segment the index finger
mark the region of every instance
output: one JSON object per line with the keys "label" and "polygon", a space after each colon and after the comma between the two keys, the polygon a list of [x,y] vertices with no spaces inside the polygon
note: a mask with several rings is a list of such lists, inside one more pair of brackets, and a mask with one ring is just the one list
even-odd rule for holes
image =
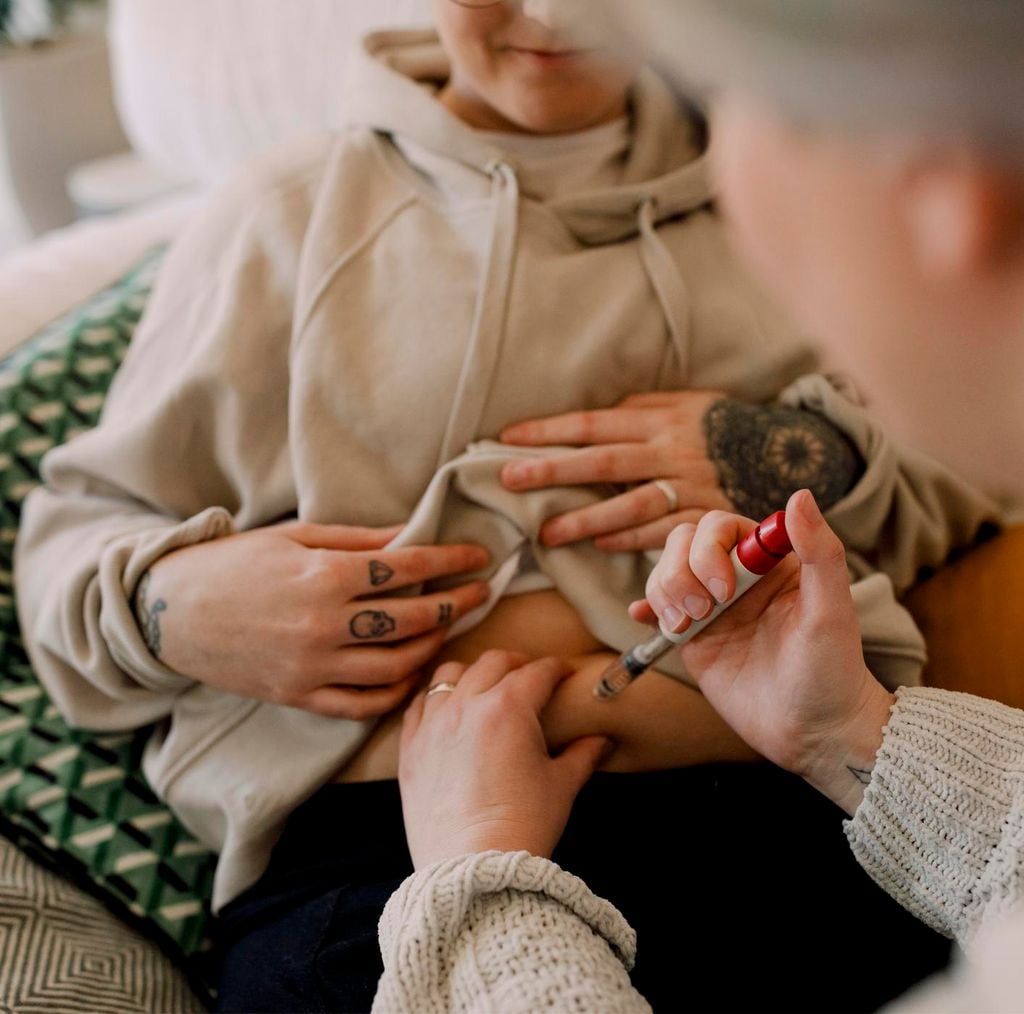
{"label": "index finger", "polygon": [[466,544],[443,546],[418,546],[374,553],[349,553],[339,562],[347,568],[355,565],[355,577],[346,582],[352,595],[374,594],[416,585],[435,578],[479,571],[486,567],[490,561],[490,555],[486,549],[477,545]]}
{"label": "index finger", "polygon": [[575,672],[573,665],[563,659],[548,657],[533,661],[519,668],[510,677],[508,684],[509,691],[513,693],[539,715],[549,702],[558,686],[569,676]]}
{"label": "index finger", "polygon": [[524,422],[510,426],[502,431],[501,439],[504,443],[523,446],[569,445],[583,446],[617,442],[642,442],[650,439],[658,432],[661,413],[657,409],[616,407],[609,409],[581,411]]}

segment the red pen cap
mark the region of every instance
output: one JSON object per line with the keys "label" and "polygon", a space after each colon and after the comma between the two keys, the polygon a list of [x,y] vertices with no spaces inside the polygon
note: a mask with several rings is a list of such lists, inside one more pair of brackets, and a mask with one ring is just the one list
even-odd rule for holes
{"label": "red pen cap", "polygon": [[791,552],[793,548],[786,531],[784,511],[779,511],[760,524],[757,529],[738,544],[737,555],[741,563],[749,572],[759,575],[766,575],[783,559]]}

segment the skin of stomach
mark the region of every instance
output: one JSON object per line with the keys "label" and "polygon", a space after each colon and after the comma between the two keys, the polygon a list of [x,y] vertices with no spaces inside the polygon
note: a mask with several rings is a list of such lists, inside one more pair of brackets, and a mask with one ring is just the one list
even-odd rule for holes
{"label": "skin of stomach", "polygon": [[[488,650],[497,648],[524,653],[532,657],[555,656],[569,660],[575,670],[559,687],[542,715],[542,726],[553,754],[579,737],[602,734],[612,741],[615,747],[601,768],[606,771],[631,772],[669,769],[704,763],[757,760],[757,755],[726,725],[698,691],[652,670],[610,703],[595,699],[592,692],[602,672],[617,656],[592,637],[571,605],[557,591],[543,591],[503,599],[479,626],[445,645],[429,671],[450,660],[470,664]],[[396,779],[403,708],[387,716],[335,780],[342,782],[361,782]]]}

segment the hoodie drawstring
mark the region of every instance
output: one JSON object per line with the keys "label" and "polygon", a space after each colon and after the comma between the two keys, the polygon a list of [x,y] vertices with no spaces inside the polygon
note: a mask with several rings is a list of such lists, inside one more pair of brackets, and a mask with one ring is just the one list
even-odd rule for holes
{"label": "hoodie drawstring", "polygon": [[486,168],[494,184],[494,215],[490,247],[484,269],[470,337],[454,397],[438,462],[438,468],[463,452],[469,443],[477,438],[496,373],[504,337],[518,238],[520,190],[516,173],[509,164],[498,160]]}
{"label": "hoodie drawstring", "polygon": [[641,239],[641,256],[653,288],[664,312],[670,333],[679,355],[681,380],[684,387],[689,386],[691,319],[691,306],[688,288],[674,260],[658,234],[656,223],[656,202],[654,198],[646,198],[639,207],[639,223]]}

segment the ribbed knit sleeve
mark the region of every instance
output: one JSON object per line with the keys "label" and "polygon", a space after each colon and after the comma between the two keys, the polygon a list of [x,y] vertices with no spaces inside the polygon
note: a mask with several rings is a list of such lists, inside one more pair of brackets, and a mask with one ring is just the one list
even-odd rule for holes
{"label": "ribbed knit sleeve", "polygon": [[920,920],[967,946],[983,922],[1013,909],[1024,897],[1021,862],[1024,857],[1024,711],[964,694],[921,688],[900,689],[863,802],[846,826],[847,837],[858,861],[879,885]]}
{"label": "ribbed knit sleeve", "polygon": [[529,1012],[544,1009],[632,1013],[651,1010],[631,985],[628,973],[635,959],[636,935],[616,908],[596,896],[579,880],[549,861],[525,853],[488,852],[443,862],[410,876],[388,901],[379,926],[384,971],[373,1006],[375,1014],[402,1012]]}

